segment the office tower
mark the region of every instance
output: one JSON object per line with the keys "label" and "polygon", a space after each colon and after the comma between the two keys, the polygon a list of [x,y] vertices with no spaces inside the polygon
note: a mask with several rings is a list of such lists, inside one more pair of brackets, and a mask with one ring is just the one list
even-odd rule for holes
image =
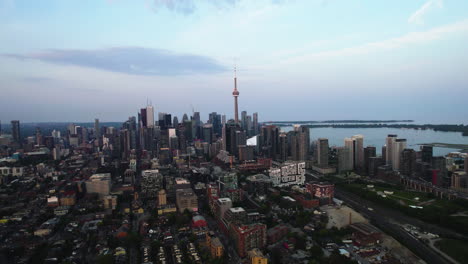
{"label": "office tower", "polygon": [[397,138],[397,135],[391,134],[389,134],[386,139],[386,156],[385,154],[386,160],[386,164],[388,165],[392,165],[393,157],[393,144]]}
{"label": "office tower", "polygon": [[241,129],[239,124],[232,120],[229,121],[229,122],[225,124],[224,129],[224,135],[223,139],[225,146],[225,150],[229,152],[231,155],[235,155],[238,151],[238,145],[239,145],[237,140],[241,137],[237,134],[238,130],[240,132]]}
{"label": "office tower", "polygon": [[234,85],[234,90],[232,94],[233,94],[234,100],[234,106],[235,118],[235,122],[237,123],[239,122],[238,115],[238,103],[239,91],[237,89],[237,83],[236,70],[235,68]]}
{"label": "office tower", "polygon": [[154,115],[154,107],[150,105],[146,107],[146,126],[149,127],[153,127],[155,126]]}
{"label": "office tower", "polygon": [[174,116],[173,119],[173,124],[172,124],[174,128],[178,128],[179,123],[178,120],[177,116]]}
{"label": "office tower", "polygon": [[274,159],[277,159],[278,148],[279,134],[279,128],[275,126],[269,125],[267,126],[263,126],[261,130],[261,135],[259,138],[259,146],[260,150],[263,154],[266,157]]}
{"label": "office tower", "polygon": [[421,151],[421,160],[424,162],[430,163],[432,162],[433,152],[433,147],[431,146],[424,145],[420,147]]}
{"label": "office tower", "polygon": [[185,123],[183,122],[188,121],[188,117],[186,113],[185,112],[182,119],[182,123]]}
{"label": "office tower", "polygon": [[[393,171],[394,170],[400,170],[400,166],[401,156],[403,151],[406,147],[406,139],[398,139],[397,137],[393,143],[391,153],[392,153],[392,157],[391,162]],[[387,148],[388,150],[388,145]]]}
{"label": "office tower", "polygon": [[128,130],[128,135],[129,145],[130,149],[136,149],[137,138],[136,123],[136,119],[133,115],[133,117],[129,117],[129,119],[125,122],[124,122],[122,128]]}
{"label": "office tower", "polygon": [[248,137],[254,136],[252,122],[252,117],[248,115],[246,118],[246,129]]}
{"label": "office tower", "polygon": [[193,115],[193,120],[195,120],[197,125],[199,125],[201,122],[200,112],[194,112]]}
{"label": "office tower", "polygon": [[141,110],[140,108],[139,120],[140,118],[139,122],[139,126],[142,127],[147,127],[147,110],[146,108],[142,108]]}
{"label": "office tower", "polygon": [[221,118],[221,122],[223,127],[225,125],[227,121],[226,120],[226,115],[222,115]]}
{"label": "office tower", "polygon": [[355,165],[354,145],[354,140],[351,138],[344,138],[345,148],[349,150],[348,151],[349,158],[348,156],[349,164],[346,164],[351,166],[351,169],[354,169]]}
{"label": "office tower", "polygon": [[298,125],[294,125],[294,130],[288,133],[288,141],[292,159],[298,161],[304,161],[308,159],[309,150],[310,144],[310,131],[308,127]]}
{"label": "office tower", "polygon": [[20,125],[20,121],[18,120],[15,120],[11,121],[11,128],[13,141],[20,144],[22,140],[21,139]]}
{"label": "office tower", "polygon": [[364,166],[364,137],[361,135],[356,135],[352,137],[352,138],[354,142],[354,165],[356,170],[361,171],[363,170]]}
{"label": "office tower", "polygon": [[443,179],[444,178],[447,176],[447,166],[445,157],[441,156],[437,156],[432,158],[432,168],[436,170],[440,171],[440,175]]}
{"label": "office tower", "polygon": [[337,152],[338,166],[338,172],[340,173],[345,171],[349,171],[353,169],[352,160],[352,155],[350,155],[351,149],[347,147],[340,147],[336,148]]}
{"label": "office tower", "polygon": [[328,165],[329,148],[328,139],[324,138],[319,138],[317,141],[317,160],[318,166],[323,167],[327,167]]}
{"label": "office tower", "polygon": [[382,153],[381,151],[382,155],[382,159],[385,163],[386,165],[386,156],[387,150],[386,152],[387,148],[385,144],[383,147],[382,145]]}
{"label": "office tower", "polygon": [[370,157],[369,159],[368,176],[373,177],[374,177],[377,175],[378,169],[380,166],[385,165],[385,161],[380,157]]}
{"label": "office tower", "polygon": [[415,171],[416,161],[416,152],[412,149],[407,148],[403,150],[400,160],[400,170],[403,175],[408,176],[412,176]]}
{"label": "office tower", "polygon": [[239,130],[235,132],[236,134],[236,146],[237,144],[236,152],[236,156],[238,156],[238,146],[242,145],[246,145],[247,139],[246,134],[244,130]]}
{"label": "office tower", "polygon": [[285,161],[288,159],[288,145],[287,136],[285,133],[281,133],[279,136],[279,159],[284,162]]}
{"label": "office tower", "polygon": [[166,127],[173,127],[172,124],[172,115],[170,114],[165,114],[164,119]]}
{"label": "office tower", "polygon": [[241,114],[241,127],[243,130],[247,130],[247,111],[242,111]]}
{"label": "office tower", "polygon": [[0,135],[2,135],[2,130],[1,119],[0,122]]}
{"label": "office tower", "polygon": [[254,135],[257,135],[259,132],[258,117],[258,113],[253,113],[253,127]]}
{"label": "office tower", "polygon": [[98,140],[100,139],[100,134],[99,119],[96,118],[94,124],[94,138]]}
{"label": "office tower", "polygon": [[221,115],[220,115],[215,112],[214,112],[210,114],[209,115],[209,124],[210,122],[213,126],[213,130],[216,135],[220,136],[222,132],[222,127],[223,125],[221,121]]}
{"label": "office tower", "polygon": [[35,132],[36,136],[35,134],[36,139],[35,141],[37,145],[42,145],[43,141],[42,143],[42,135],[40,127],[36,127],[36,134]]}
{"label": "office tower", "polygon": [[214,138],[213,135],[213,124],[207,124],[203,125],[203,140],[208,143],[212,143]]}
{"label": "office tower", "polygon": [[367,146],[364,150],[364,171],[368,176],[369,172],[369,168],[370,158],[372,157],[376,157],[376,148],[372,146]]}

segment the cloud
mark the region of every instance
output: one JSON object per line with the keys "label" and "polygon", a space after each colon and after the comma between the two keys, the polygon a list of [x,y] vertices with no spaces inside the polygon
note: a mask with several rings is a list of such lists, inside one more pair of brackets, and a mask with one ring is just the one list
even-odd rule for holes
{"label": "cloud", "polygon": [[[156,12],[164,8],[170,11],[187,15],[194,13],[200,5],[207,4],[219,9],[227,9],[232,8],[239,4],[240,0],[147,0],[147,4],[152,10]],[[263,4],[271,4],[275,5],[286,4],[295,0],[265,0]]]}
{"label": "cloud", "polygon": [[39,83],[52,81],[53,79],[45,77],[24,77],[19,79],[21,81],[33,83]]}
{"label": "cloud", "polygon": [[465,32],[468,32],[468,19],[455,23],[434,28],[427,31],[416,32],[412,32],[399,37],[389,39],[381,41],[372,42],[357,46],[336,50],[332,50],[320,52],[298,57],[294,57],[284,63],[293,64],[300,62],[311,61],[322,58],[328,59],[332,57],[337,57],[357,55],[367,54],[372,52],[376,52],[395,49],[404,47],[411,45],[428,42],[441,39],[450,34]]}
{"label": "cloud", "polygon": [[207,3],[212,5],[218,8],[226,8],[233,7],[240,0],[149,0],[149,5],[153,11],[158,11],[162,8],[165,8],[171,11],[184,14],[184,15],[188,15],[194,13],[200,3]]}
{"label": "cloud", "polygon": [[3,56],[26,60],[37,60],[49,63],[65,65],[71,65],[99,69],[113,72],[124,73],[134,75],[161,76],[169,76],[193,74],[208,74],[224,72],[228,69],[210,57],[188,54],[179,54],[161,49],[154,49],[138,47],[118,47],[116,48],[90,50],[67,50],[55,49],[33,54],[6,54]]}
{"label": "cloud", "polygon": [[442,8],[443,6],[443,0],[428,0],[428,1],[424,3],[421,7],[410,16],[408,20],[408,23],[413,24],[417,24],[421,25],[424,24],[424,18],[429,12],[435,8]]}

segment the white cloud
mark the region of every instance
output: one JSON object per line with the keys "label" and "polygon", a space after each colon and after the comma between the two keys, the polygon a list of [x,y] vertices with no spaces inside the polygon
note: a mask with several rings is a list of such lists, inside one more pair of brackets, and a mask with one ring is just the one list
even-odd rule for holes
{"label": "white cloud", "polygon": [[408,23],[413,24],[417,24],[421,25],[424,24],[424,18],[429,12],[435,8],[442,8],[443,6],[443,0],[428,0],[428,1],[424,3],[421,7],[410,16],[408,20]]}
{"label": "white cloud", "polygon": [[337,50],[333,50],[315,53],[304,56],[298,56],[286,61],[287,64],[293,64],[301,62],[306,62],[319,59],[327,59],[333,57],[359,55],[400,48],[411,45],[425,43],[443,38],[447,35],[455,33],[468,32],[468,19],[455,23],[434,28],[427,31],[408,33],[402,36],[381,41],[372,42],[357,46]]}

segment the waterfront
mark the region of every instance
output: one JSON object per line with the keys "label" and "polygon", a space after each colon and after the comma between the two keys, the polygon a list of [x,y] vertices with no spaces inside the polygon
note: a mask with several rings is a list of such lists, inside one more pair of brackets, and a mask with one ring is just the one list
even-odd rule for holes
{"label": "waterfront", "polygon": [[[310,135],[311,141],[317,140],[319,138],[328,138],[330,146],[344,146],[344,138],[359,134],[364,135],[364,147],[369,145],[377,147],[377,153],[381,155],[381,148],[385,143],[385,139],[388,134],[396,134],[400,138],[407,138],[407,146],[416,150],[420,150],[418,144],[429,143],[468,144],[468,137],[464,137],[461,132],[443,132],[431,130],[404,129],[392,128],[336,128],[327,127],[323,128],[310,128]],[[455,151],[460,151],[460,149],[436,147],[434,147],[434,156],[442,156]],[[287,132],[292,130],[291,126],[286,127],[281,127],[281,131]]]}

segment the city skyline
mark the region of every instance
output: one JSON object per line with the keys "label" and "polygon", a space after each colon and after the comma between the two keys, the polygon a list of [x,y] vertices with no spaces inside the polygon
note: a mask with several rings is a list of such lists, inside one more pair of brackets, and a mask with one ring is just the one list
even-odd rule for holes
{"label": "city skyline", "polygon": [[191,104],[199,112],[208,113],[214,110],[229,115],[232,111],[232,69],[237,60],[239,88],[243,92],[239,110],[262,113],[262,120],[393,119],[412,119],[425,123],[466,123],[467,112],[463,98],[467,96],[468,81],[463,69],[467,67],[467,55],[463,51],[468,38],[468,24],[467,3],[463,1],[394,1],[390,3],[319,1],[220,1],[143,1],[135,3],[120,1],[65,2],[55,1],[35,3],[2,0],[0,4],[2,23],[0,30],[5,39],[0,49],[2,89],[0,120],[20,120],[24,122],[69,121],[81,122],[99,118],[104,121],[120,121],[150,98],[157,112],[170,112],[180,116],[191,111]]}

